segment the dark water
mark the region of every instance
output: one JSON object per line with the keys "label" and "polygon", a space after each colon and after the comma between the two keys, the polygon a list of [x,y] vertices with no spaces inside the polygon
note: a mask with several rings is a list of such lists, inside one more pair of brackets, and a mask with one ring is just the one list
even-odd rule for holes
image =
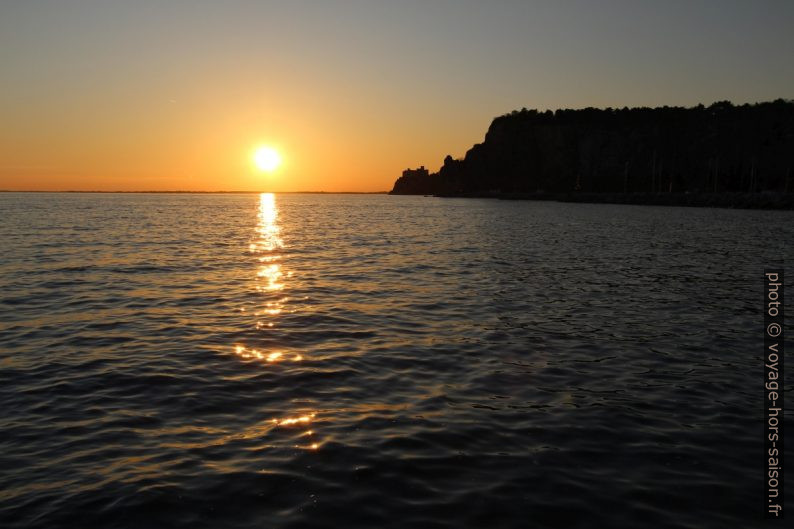
{"label": "dark water", "polygon": [[0,194],[0,345],[0,526],[7,528],[154,528],[167,527],[286,528],[760,527],[762,511],[762,266],[793,255],[793,213],[378,196]]}

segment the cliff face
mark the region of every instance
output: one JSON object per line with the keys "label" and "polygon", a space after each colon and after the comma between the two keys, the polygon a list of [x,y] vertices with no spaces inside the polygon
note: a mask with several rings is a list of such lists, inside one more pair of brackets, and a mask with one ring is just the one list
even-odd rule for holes
{"label": "cliff face", "polygon": [[460,161],[448,156],[437,174],[405,172],[395,185],[393,194],[427,194],[460,195],[528,193],[655,193],[678,192],[712,193],[717,192],[753,193],[763,191],[794,192],[794,103],[778,100],[770,103],[736,106],[723,102],[686,109],[680,107],[564,110],[540,112],[526,109],[496,118],[491,124],[483,143],[474,145]]}

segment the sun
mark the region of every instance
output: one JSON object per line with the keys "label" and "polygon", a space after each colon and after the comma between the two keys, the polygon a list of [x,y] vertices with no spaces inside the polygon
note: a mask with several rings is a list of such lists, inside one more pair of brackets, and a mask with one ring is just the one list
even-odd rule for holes
{"label": "sun", "polygon": [[274,148],[267,146],[260,146],[253,152],[253,161],[257,168],[263,171],[270,172],[274,171],[281,164],[281,158],[278,152]]}

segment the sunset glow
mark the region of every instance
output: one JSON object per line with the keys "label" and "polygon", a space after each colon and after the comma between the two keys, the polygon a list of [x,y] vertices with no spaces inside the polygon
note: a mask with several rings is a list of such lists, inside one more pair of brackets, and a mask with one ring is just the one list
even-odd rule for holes
{"label": "sunset glow", "polygon": [[[748,1],[722,10],[704,4],[671,7],[665,3],[631,3],[632,9],[586,2],[540,5],[535,2],[509,2],[497,9],[486,3],[430,8],[419,2],[368,2],[288,3],[197,0],[159,3],[149,9],[136,2],[77,2],[9,2],[0,16],[0,49],[5,50],[3,91],[0,95],[0,190],[24,190],[326,192],[388,192],[404,168],[424,165],[433,173],[448,154],[457,159],[482,139],[492,118],[523,107],[540,109],[707,104],[722,98],[736,103],[769,100],[791,93],[794,69],[779,67],[790,62],[789,8],[783,3],[767,11]],[[642,39],[634,39],[637,27],[644,27]],[[688,33],[679,20],[699,29]]]}
{"label": "sunset glow", "polygon": [[256,149],[253,155],[253,160],[257,168],[266,172],[271,172],[278,168],[281,163],[281,156],[274,148],[267,146],[261,146]]}

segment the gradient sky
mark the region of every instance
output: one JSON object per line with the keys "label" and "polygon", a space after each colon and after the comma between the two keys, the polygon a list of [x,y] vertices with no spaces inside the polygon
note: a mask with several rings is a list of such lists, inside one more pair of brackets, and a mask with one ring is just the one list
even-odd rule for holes
{"label": "gradient sky", "polygon": [[[52,0],[1,0],[0,11],[0,189],[53,190],[130,190],[385,191],[406,167],[424,165],[436,171],[447,153],[459,158],[473,144],[481,141],[493,117],[524,107],[537,109],[709,104],[720,99],[741,103],[794,97],[794,1],[467,1],[369,1]],[[250,161],[252,149],[261,142],[279,148],[285,162],[273,175],[258,172]]]}

